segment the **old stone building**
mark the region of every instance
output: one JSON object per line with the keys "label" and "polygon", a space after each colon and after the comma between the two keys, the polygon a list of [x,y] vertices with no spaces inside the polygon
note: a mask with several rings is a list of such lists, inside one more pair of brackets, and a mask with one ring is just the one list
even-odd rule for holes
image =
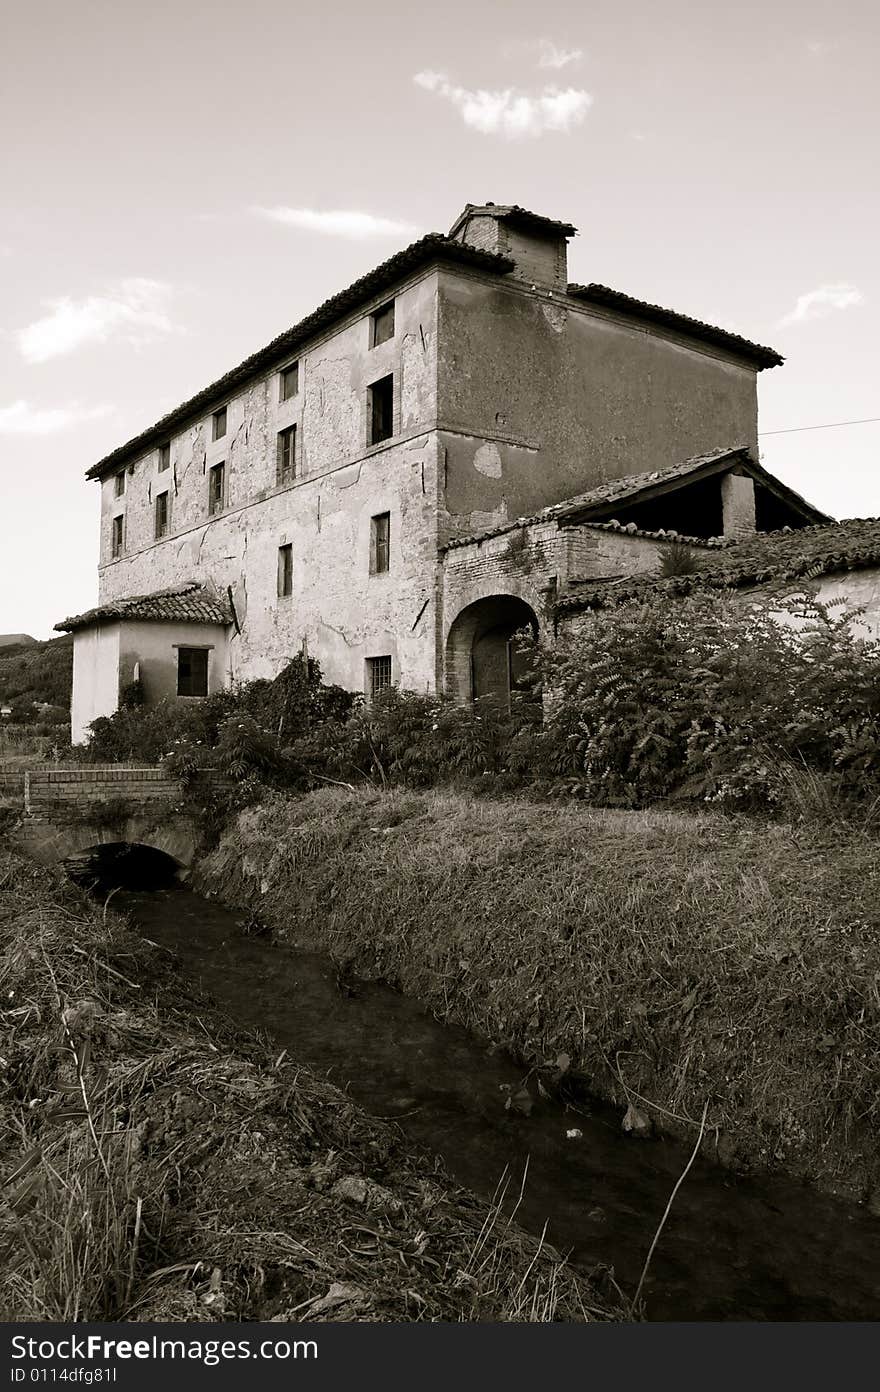
{"label": "old stone building", "polygon": [[422,692],[446,688],[459,698],[506,693],[516,680],[509,635],[524,624],[550,634],[566,597],[591,580],[599,583],[656,568],[658,553],[679,535],[706,550],[755,533],[830,521],[757,464],[757,373],[782,363],[776,352],[724,331],[597,285],[569,283],[566,250],[575,228],[512,206],[468,205],[447,235],[429,235],[400,252],[88,471],[102,488],[98,607],[57,626],[75,633],[73,738],[82,740],[92,719],[116,709],[121,688],[138,677],[148,699],[195,699],[228,682],[273,675],[303,647],[320,661],[326,679],[371,696],[390,682]]}

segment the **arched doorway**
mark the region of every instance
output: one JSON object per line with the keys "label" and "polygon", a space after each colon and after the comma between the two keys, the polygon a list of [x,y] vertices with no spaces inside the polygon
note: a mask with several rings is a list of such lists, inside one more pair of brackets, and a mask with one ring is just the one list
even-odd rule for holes
{"label": "arched doorway", "polygon": [[538,635],[538,620],[531,606],[517,596],[493,595],[472,603],[459,613],[450,628],[446,645],[446,686],[448,692],[463,704],[476,700],[492,700],[509,708],[512,694],[527,689],[527,660],[515,636],[523,630],[530,631],[535,639]]}

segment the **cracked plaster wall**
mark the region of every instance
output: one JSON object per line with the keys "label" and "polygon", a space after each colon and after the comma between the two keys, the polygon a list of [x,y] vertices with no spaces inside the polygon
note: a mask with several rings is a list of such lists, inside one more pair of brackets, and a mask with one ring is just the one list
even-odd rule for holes
{"label": "cracked plaster wall", "polygon": [[[436,276],[429,275],[395,294],[395,338],[370,349],[369,306],[321,343],[300,353],[299,393],[281,404],[277,370],[228,399],[226,437],[212,443],[210,413],[171,440],[172,469],[158,473],[158,451],[145,454],[127,475],[125,498],[115,499],[112,478],[103,481],[100,600],[155,591],[193,578],[231,591],[242,632],[229,631],[228,670],[234,680],[274,675],[304,645],[321,662],[326,679],[356,690],[363,689],[366,657],[391,654],[394,679],[414,689],[432,689],[436,679],[437,474],[436,418]],[[395,376],[393,441],[367,449],[367,386],[390,372]],[[391,514],[391,556],[388,574],[369,574],[370,518],[386,510]],[[297,478],[292,486],[276,487],[277,434],[294,422],[297,426]],[[226,464],[226,509],[215,518],[207,518],[208,469],[221,460]],[[156,543],[153,536],[155,495],[167,487],[171,494],[170,535]],[[290,543],[293,551],[293,595],[277,596],[278,547]],[[126,554],[115,562],[109,559],[111,519],[118,511],[125,514]]]}
{"label": "cracked plaster wall", "polygon": [[441,526],[444,539],[503,525],[611,479],[658,468],[725,445],[743,444],[757,450],[756,371],[709,347],[688,346],[650,326],[628,323],[542,291],[443,271],[440,275],[438,392],[447,508]]}

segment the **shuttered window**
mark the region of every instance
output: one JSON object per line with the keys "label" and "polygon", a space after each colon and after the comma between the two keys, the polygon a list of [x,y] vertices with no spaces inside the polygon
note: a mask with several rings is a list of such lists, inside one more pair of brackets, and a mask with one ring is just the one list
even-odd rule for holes
{"label": "shuttered window", "polygon": [[280,376],[280,400],[283,402],[298,394],[299,386],[299,365],[297,361],[282,369]]}
{"label": "shuttered window", "polygon": [[278,485],[289,483],[296,477],[296,442],[297,428],[295,424],[279,432],[277,443],[277,473],[276,480]]}
{"label": "shuttered window", "polygon": [[221,462],[210,469],[209,478],[209,514],[213,515],[223,510],[225,503],[225,463]]}
{"label": "shuttered window", "polygon": [[371,517],[370,560],[370,574],[379,574],[388,572],[390,567],[390,513],[386,512]]}
{"label": "shuttered window", "polygon": [[395,331],[395,302],[391,301],[371,314],[371,347],[374,347],[394,337]]}
{"label": "shuttered window", "polygon": [[166,490],[156,495],[155,504],[155,524],[154,533],[157,540],[165,536],[168,532],[169,520],[169,495]]}

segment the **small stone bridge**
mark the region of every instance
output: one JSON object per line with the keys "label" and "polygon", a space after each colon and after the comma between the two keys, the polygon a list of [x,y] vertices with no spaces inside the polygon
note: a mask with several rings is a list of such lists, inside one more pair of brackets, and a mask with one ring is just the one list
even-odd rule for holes
{"label": "small stone bridge", "polygon": [[0,794],[7,805],[20,799],[21,817],[11,834],[11,841],[41,863],[58,863],[102,845],[128,843],[145,845],[168,854],[185,871],[191,866],[200,836],[192,816],[184,809],[184,789],[180,780],[160,767],[132,767],[117,765],[36,766],[26,770],[0,770]]}

